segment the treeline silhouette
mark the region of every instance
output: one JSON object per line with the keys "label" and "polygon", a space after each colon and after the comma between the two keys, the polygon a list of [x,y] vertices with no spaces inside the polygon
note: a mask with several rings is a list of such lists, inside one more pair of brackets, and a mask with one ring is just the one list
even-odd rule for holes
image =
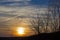
{"label": "treeline silhouette", "polygon": [[50,33],[42,33],[37,35],[26,37],[1,37],[0,40],[4,39],[5,40],[57,40],[55,39],[60,40],[60,34],[59,36],[60,32],[59,30],[58,32]]}

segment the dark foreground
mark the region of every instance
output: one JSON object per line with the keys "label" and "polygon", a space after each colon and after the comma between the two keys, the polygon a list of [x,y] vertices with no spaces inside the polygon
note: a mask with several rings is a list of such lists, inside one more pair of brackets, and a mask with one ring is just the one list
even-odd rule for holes
{"label": "dark foreground", "polygon": [[46,34],[46,33],[33,36],[27,37],[22,37],[24,38],[20,37],[2,37],[4,38],[0,37],[0,40],[60,40],[60,32],[53,32],[55,33],[50,33]]}

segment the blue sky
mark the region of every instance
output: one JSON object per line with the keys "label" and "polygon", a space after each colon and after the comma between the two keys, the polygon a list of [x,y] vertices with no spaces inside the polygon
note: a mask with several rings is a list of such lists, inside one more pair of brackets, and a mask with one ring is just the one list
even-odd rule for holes
{"label": "blue sky", "polygon": [[8,6],[13,5],[11,6],[17,5],[15,6],[27,5],[48,5],[48,0],[0,0],[0,6],[4,5],[2,6]]}
{"label": "blue sky", "polygon": [[41,5],[47,5],[48,4],[48,0],[32,0],[31,2],[32,4]]}

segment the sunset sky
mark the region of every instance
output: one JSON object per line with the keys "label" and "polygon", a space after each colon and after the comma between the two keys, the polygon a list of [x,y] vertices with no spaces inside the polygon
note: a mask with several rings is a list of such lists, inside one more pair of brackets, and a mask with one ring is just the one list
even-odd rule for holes
{"label": "sunset sky", "polygon": [[[23,26],[24,27],[24,26],[28,28],[27,30],[29,30],[29,33],[31,33],[34,34],[34,32],[30,29],[29,28],[28,25],[29,23],[26,20],[30,20],[26,18],[30,18],[30,17],[33,17],[33,15],[35,15],[35,13],[45,14],[47,11],[48,0],[0,0],[0,37],[9,37],[11,36],[16,32],[14,32],[16,28],[16,27]],[[26,23],[24,24],[24,23]],[[14,33],[13,32],[14,32]]]}

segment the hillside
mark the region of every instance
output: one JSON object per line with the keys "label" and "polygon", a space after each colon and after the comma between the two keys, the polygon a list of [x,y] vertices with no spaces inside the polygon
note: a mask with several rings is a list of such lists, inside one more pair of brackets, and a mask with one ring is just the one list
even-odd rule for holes
{"label": "hillside", "polygon": [[5,39],[8,40],[54,40],[55,39],[59,40],[60,38],[60,34],[59,36],[60,32],[55,32],[53,33],[47,33],[49,34],[46,33],[33,36],[27,37],[1,37],[0,40],[4,39],[5,40]]}

